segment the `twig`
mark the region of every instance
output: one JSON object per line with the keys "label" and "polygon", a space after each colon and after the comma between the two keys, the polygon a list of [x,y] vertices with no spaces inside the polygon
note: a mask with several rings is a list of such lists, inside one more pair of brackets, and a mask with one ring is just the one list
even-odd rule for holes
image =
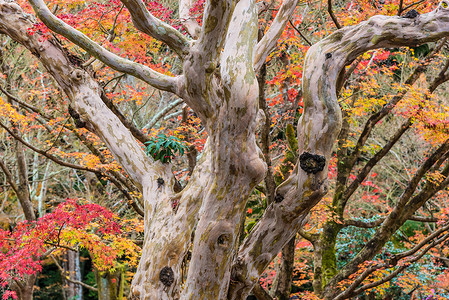
{"label": "twig", "polygon": [[18,103],[22,106],[42,116],[47,119],[52,119],[40,110],[39,109],[24,102],[19,99],[11,94],[7,91],[0,85],[0,91],[4,93],[6,96],[10,98],[14,101]]}
{"label": "twig", "polygon": [[98,289],[92,286],[86,284],[80,281],[71,279],[67,273],[57,261],[55,257],[52,255],[50,255],[50,256],[55,264],[58,268],[64,277],[64,279],[75,284],[81,285],[81,286],[86,288],[92,291],[98,292]]}
{"label": "twig", "polygon": [[328,12],[330,15],[334,23],[338,30],[339,28],[340,30],[341,26],[338,21],[332,9],[332,0],[328,0]]}
{"label": "twig", "polygon": [[299,29],[295,26],[294,25],[290,19],[289,22],[289,23],[292,27],[306,42],[309,46],[312,46],[312,43],[303,35]]}
{"label": "twig", "polygon": [[403,0],[400,0],[399,5],[398,11],[397,15],[400,16],[404,10],[403,7]]}
{"label": "twig", "polygon": [[418,5],[426,0],[421,0],[419,1],[418,1],[409,5],[405,7],[402,11],[405,11],[410,8],[416,5]]}

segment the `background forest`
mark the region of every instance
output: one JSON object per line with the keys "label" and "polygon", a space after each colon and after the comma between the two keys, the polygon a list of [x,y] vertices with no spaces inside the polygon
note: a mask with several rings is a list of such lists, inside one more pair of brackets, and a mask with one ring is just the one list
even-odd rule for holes
{"label": "background forest", "polygon": [[[304,226],[265,271],[250,299],[322,299],[330,288],[340,293],[333,299],[449,299],[449,195],[446,187],[448,179],[449,94],[449,42],[442,40],[412,48],[388,48],[366,52],[349,65],[340,81],[338,100],[343,113],[343,125],[329,163],[329,189],[327,194],[311,211]],[[140,258],[143,241],[143,208],[142,195],[99,137],[90,132],[55,81],[28,50],[5,34],[0,36],[0,293],[3,299],[28,299],[25,294],[31,291],[33,299],[126,299]],[[249,233],[271,203],[278,201],[275,190],[291,173],[299,155],[295,128],[303,112],[302,75],[305,54],[311,46],[340,28],[357,24],[377,14],[413,18],[436,8],[438,1],[366,0],[310,1],[300,2],[277,44],[258,74],[259,105],[266,117],[260,119],[258,141],[268,167],[267,176],[253,191],[245,209],[246,215],[241,224],[241,241]],[[155,89],[142,81],[108,67],[62,37],[53,33],[37,20],[28,35],[39,34],[41,39],[48,39],[62,47],[73,63],[89,71],[100,84],[104,102],[141,143],[148,155],[164,163],[172,163],[179,191],[186,186],[203,150],[208,135],[199,118],[183,100],[172,94]],[[112,52],[148,66],[166,75],[178,74],[182,68],[180,59],[166,45],[140,32],[133,26],[129,12],[119,0],[91,1],[69,1],[51,0],[46,3],[53,13]],[[176,0],[144,1],[150,13],[183,31]],[[259,35],[263,35],[277,14],[281,1],[258,1]],[[198,0],[189,13],[201,24],[204,0]],[[27,13],[33,13],[28,3],[19,1],[20,7]]]}

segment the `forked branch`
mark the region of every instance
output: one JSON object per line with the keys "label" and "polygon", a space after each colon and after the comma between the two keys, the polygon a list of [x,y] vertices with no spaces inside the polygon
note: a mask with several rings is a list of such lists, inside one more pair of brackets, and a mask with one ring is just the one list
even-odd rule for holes
{"label": "forked branch", "polygon": [[53,31],[65,37],[75,44],[79,46],[96,58],[105,64],[120,72],[122,72],[134,76],[159,89],[177,94],[179,92],[177,89],[177,84],[178,78],[167,76],[157,72],[146,66],[142,65],[121,57],[107,50],[76,29],[70,26],[54,15],[51,12],[43,1],[44,0],[29,0],[38,18],[49,28]]}

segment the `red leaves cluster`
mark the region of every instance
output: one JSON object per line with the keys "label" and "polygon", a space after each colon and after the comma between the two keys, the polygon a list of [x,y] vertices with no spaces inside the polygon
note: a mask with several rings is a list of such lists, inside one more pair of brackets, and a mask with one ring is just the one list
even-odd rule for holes
{"label": "red leaves cluster", "polygon": [[68,199],[65,203],[60,204],[53,212],[48,214],[34,222],[30,222],[26,221],[18,223],[12,231],[9,231],[0,229],[0,286],[4,287],[14,280],[20,281],[25,276],[34,274],[42,270],[41,261],[45,255],[63,245],[61,241],[61,233],[64,229],[83,230],[95,231],[97,236],[100,235],[121,234],[121,230],[112,212],[96,204],[79,204],[73,199]]}

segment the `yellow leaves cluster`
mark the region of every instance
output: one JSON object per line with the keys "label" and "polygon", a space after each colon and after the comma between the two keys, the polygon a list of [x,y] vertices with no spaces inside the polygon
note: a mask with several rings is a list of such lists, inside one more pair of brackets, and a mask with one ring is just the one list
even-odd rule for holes
{"label": "yellow leaves cluster", "polygon": [[0,117],[3,118],[10,120],[10,122],[17,124],[15,125],[20,125],[19,128],[24,128],[28,126],[28,125],[32,120],[32,116],[30,115],[26,116],[19,113],[11,104],[7,103],[4,99],[0,97]]}
{"label": "yellow leaves cluster", "polygon": [[431,183],[434,184],[438,184],[442,182],[446,177],[438,171],[433,171],[435,172],[428,173],[426,177],[426,180]]}

